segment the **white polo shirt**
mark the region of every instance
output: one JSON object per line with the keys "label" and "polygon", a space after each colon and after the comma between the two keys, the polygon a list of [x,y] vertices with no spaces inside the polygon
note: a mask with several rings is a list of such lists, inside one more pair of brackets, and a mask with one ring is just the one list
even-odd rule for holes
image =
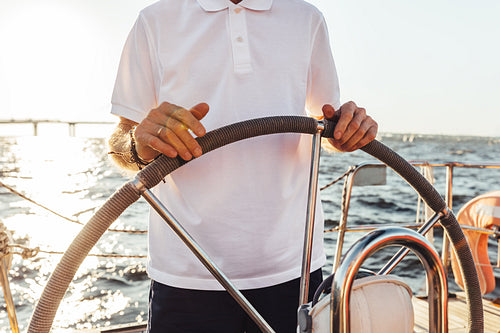
{"label": "white polo shirt", "polygon": [[[139,122],[146,116],[149,110],[166,101],[189,108],[200,102],[207,102],[211,109],[202,121],[207,131],[242,120],[275,115],[322,115],[321,108],[327,102],[339,108],[339,93],[337,76],[330,49],[326,25],[320,11],[302,0],[243,0],[238,6],[227,0],[164,0],[142,10],[124,46],[112,100],[112,113]],[[283,134],[256,138],[226,146],[192,161],[174,172],[155,188],[155,193],[239,289],[264,287],[288,281],[300,276],[307,198],[311,137],[299,134]],[[148,272],[154,280],[174,287],[208,290],[221,290],[220,285],[153,211],[150,218]],[[323,214],[318,200],[312,271],[324,265],[323,240]]]}

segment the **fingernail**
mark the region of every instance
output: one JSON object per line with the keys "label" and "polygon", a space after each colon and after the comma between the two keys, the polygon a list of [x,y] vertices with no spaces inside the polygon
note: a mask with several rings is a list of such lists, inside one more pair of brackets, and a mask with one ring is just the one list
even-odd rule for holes
{"label": "fingernail", "polygon": [[202,155],[202,151],[201,148],[197,147],[199,148],[195,148],[194,152],[193,152],[196,158],[197,157],[198,157]]}
{"label": "fingernail", "polygon": [[336,139],[340,139],[342,136],[342,132],[338,131],[334,133],[335,140]]}

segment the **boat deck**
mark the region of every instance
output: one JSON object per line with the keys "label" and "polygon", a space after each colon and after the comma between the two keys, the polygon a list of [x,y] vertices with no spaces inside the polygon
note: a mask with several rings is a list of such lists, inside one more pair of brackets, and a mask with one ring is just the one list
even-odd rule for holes
{"label": "boat deck", "polygon": [[[448,332],[453,333],[466,332],[467,324],[467,307],[464,293],[458,293],[456,297],[448,299],[448,322],[449,327]],[[490,301],[483,299],[484,319],[484,333],[500,333],[500,304],[496,304]],[[428,322],[428,304],[426,300],[414,298],[415,326],[415,333],[427,332]]]}
{"label": "boat deck", "polygon": [[[449,316],[449,333],[455,333],[466,332],[467,326],[467,310],[464,293],[458,293],[455,297],[449,298],[448,302]],[[483,300],[484,316],[484,333],[500,333],[500,305],[487,300]],[[426,300],[413,297],[415,317],[414,333],[428,332],[428,304]],[[119,326],[112,328],[88,330],[83,331],[86,333],[146,333],[146,324],[141,325],[123,326]]]}

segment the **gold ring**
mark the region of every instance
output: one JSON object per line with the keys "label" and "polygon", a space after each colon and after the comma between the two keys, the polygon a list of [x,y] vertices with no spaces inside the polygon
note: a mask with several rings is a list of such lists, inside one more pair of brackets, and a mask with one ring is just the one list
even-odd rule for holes
{"label": "gold ring", "polygon": [[166,128],[162,126],[163,127],[159,127],[161,128],[156,132],[158,133],[156,133],[159,138],[161,135],[161,130],[162,132],[163,128]]}

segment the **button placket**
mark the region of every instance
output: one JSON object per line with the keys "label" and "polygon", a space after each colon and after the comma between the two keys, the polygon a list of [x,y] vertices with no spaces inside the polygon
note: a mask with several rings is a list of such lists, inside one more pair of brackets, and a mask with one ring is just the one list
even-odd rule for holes
{"label": "button placket", "polygon": [[248,40],[245,10],[244,8],[237,6],[231,6],[229,9],[229,24],[234,66],[234,71],[237,73],[246,73],[251,72],[252,68],[249,49]]}

